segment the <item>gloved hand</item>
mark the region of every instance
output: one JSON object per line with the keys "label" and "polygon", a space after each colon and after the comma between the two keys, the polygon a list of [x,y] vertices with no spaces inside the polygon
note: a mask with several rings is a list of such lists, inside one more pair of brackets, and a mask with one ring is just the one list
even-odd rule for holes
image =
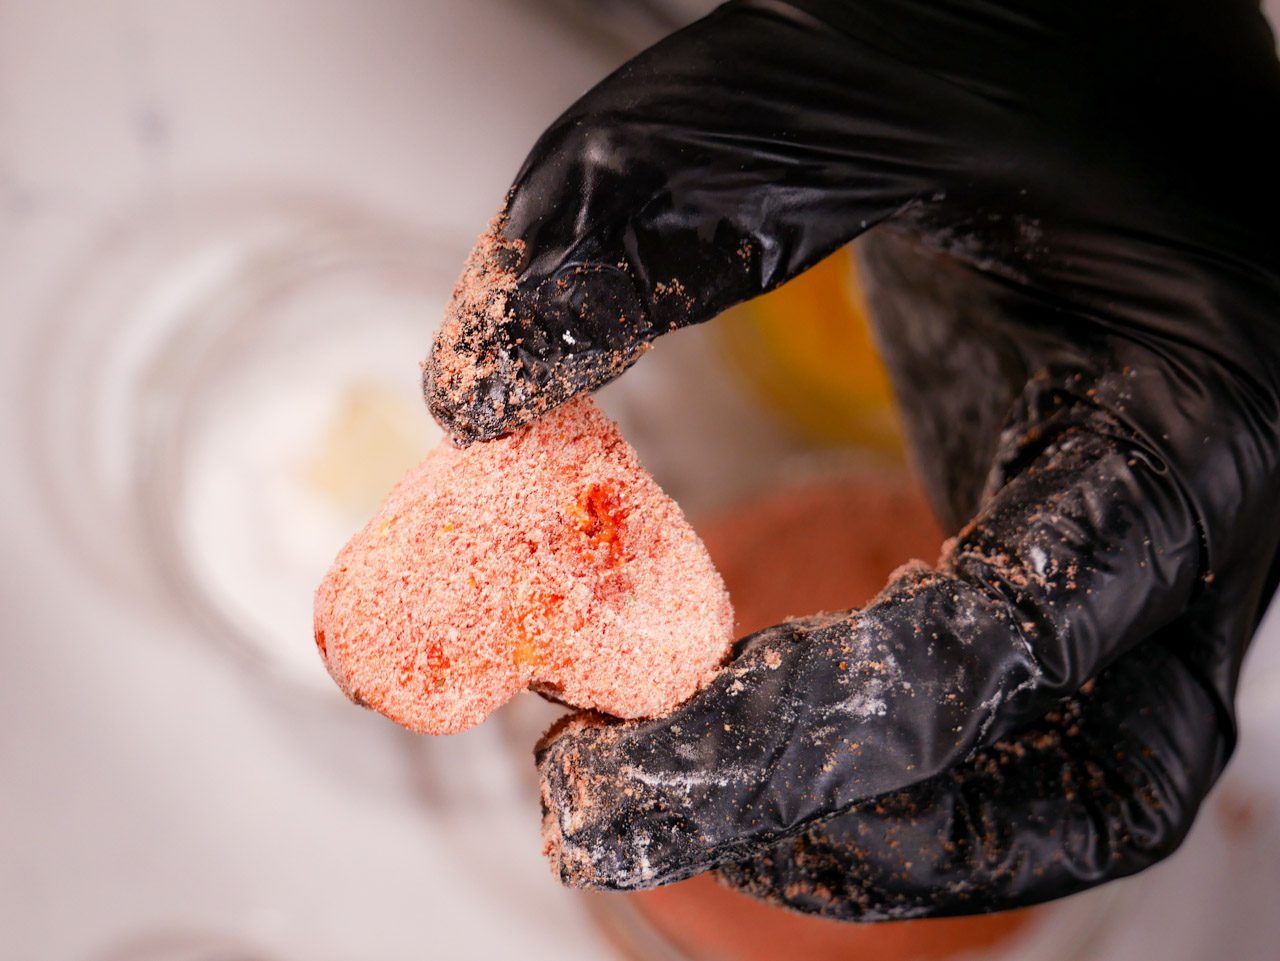
{"label": "gloved hand", "polygon": [[880,342],[933,505],[954,534],[936,568],[908,567],[865,609],[784,623],[747,638],[714,683],[668,718],[628,724],[576,717],[539,746],[549,850],[566,883],[601,888],[645,888],[711,869],[748,892],[810,912],[860,920],[983,912],[1043,901],[1143,869],[1177,847],[1234,746],[1233,696],[1243,655],[1280,575],[1280,82],[1272,38],[1254,1],[757,0],[729,4],[637,57],[587,94],[546,132],[519,173],[502,215],[478,245],[423,375],[430,407],[461,443],[493,437],[624,371],[656,337],[774,287],[874,226],[861,246]]}

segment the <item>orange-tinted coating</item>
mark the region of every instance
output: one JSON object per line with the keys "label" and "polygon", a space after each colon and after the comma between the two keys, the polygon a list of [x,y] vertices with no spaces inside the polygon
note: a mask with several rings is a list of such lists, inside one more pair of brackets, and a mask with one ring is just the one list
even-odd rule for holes
{"label": "orange-tinted coating", "polygon": [[459,449],[447,443],[437,448],[394,489],[371,522],[342,550],[316,595],[315,640],[332,676],[349,696],[417,732],[450,733],[471,727],[524,687],[536,685],[569,704],[632,719],[663,714],[696,691],[713,674],[731,645],[733,616],[723,584],[704,548],[680,511],[645,471],[613,424],[587,399],[578,399],[504,438]]}

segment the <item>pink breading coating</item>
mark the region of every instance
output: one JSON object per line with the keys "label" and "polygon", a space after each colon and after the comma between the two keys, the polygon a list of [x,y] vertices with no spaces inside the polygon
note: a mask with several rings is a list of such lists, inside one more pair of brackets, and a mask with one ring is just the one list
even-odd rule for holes
{"label": "pink breading coating", "polygon": [[704,685],[726,657],[733,638],[733,613],[727,592],[703,545],[677,506],[647,473],[614,424],[586,398],[575,400],[504,438],[459,449],[445,441],[395,487],[370,523],[343,548],[316,594],[314,638],[332,676],[348,696],[416,732],[453,734],[476,724],[522,689],[533,686],[570,705],[629,719],[665,714]]}

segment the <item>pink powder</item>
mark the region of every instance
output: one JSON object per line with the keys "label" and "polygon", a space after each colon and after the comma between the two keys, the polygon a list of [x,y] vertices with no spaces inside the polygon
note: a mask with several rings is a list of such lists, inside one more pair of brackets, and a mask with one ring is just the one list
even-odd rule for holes
{"label": "pink powder", "polygon": [[396,486],[369,525],[343,548],[316,595],[314,635],[331,674],[347,695],[417,732],[444,734],[470,728],[524,687],[536,687],[569,704],[631,719],[665,714],[707,682],[725,657],[733,638],[733,613],[722,580],[679,508],[644,470],[616,427],[588,399],[578,399],[504,438],[459,449],[443,443]]}

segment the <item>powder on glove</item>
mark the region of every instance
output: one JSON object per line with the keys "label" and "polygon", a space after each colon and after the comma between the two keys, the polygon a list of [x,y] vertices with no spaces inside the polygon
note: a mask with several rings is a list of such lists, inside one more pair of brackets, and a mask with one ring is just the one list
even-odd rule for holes
{"label": "powder on glove", "polygon": [[644,469],[617,429],[589,400],[582,397],[501,439],[459,449],[445,441],[395,487],[371,522],[343,548],[316,595],[315,640],[331,675],[348,696],[416,732],[450,734],[475,725],[520,690],[530,686],[568,704],[630,719],[665,714],[704,685],[725,658],[733,638],[733,612],[721,578],[681,511]]}

